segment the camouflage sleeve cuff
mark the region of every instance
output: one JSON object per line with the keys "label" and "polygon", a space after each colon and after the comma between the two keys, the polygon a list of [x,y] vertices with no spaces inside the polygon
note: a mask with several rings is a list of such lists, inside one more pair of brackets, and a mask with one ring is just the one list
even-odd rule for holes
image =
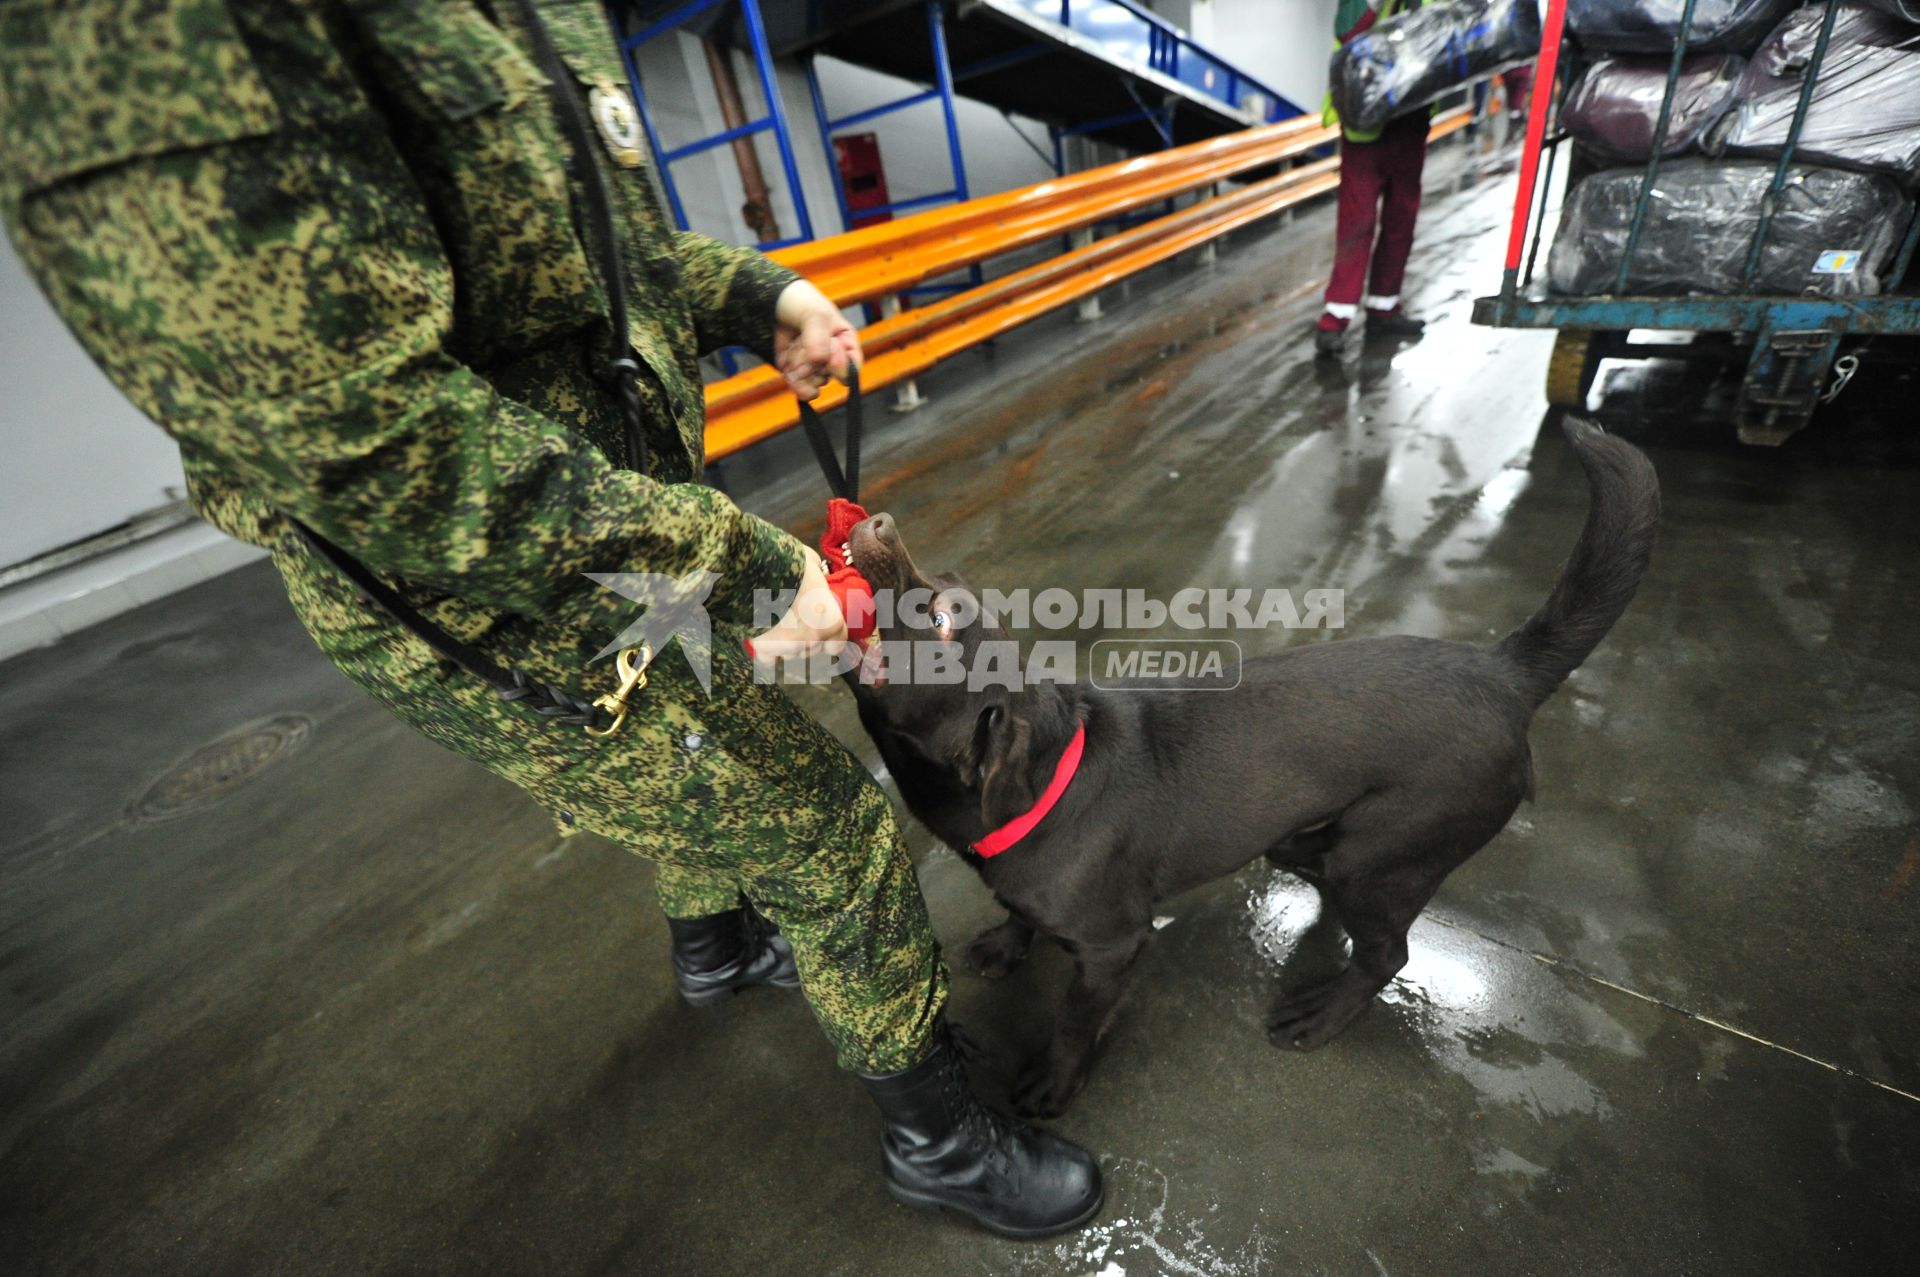
{"label": "camouflage sleeve cuff", "polygon": [[801,541],[761,518],[742,512],[736,542],[729,555],[728,568],[709,597],[709,610],[722,620],[754,625],[766,619],[755,615],[755,591],[766,591],[768,597],[799,588],[806,561]]}
{"label": "camouflage sleeve cuff", "polygon": [[727,245],[698,233],[682,232],[675,236],[685,282],[694,310],[701,354],[730,345],[742,345],[767,362],[772,362],[776,303],[782,291],[800,276],[754,249]]}
{"label": "camouflage sleeve cuff", "polygon": [[779,297],[788,285],[801,277],[797,273],[754,251],[749,260],[742,264],[728,299],[726,330],[736,335],[735,339],[763,360],[772,363],[774,356],[775,311]]}

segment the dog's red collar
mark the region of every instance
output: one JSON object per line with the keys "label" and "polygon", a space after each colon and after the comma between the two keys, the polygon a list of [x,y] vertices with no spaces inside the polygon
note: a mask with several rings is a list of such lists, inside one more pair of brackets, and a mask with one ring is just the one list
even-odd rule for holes
{"label": "dog's red collar", "polygon": [[984,858],[991,858],[1016,845],[1050,812],[1067,790],[1081,761],[1085,742],[1085,725],[1082,721],[1057,762],[1053,776],[1033,807],[1018,817],[994,830],[971,846],[974,852]]}

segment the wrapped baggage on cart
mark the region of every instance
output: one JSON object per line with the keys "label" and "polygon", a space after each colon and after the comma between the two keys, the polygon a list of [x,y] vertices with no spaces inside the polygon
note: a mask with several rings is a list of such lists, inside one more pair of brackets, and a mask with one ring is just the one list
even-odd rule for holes
{"label": "wrapped baggage on cart", "polygon": [[[1549,328],[1559,331],[1548,372],[1548,401],[1555,408],[1584,407],[1601,360],[1608,358],[1744,359],[1735,425],[1746,443],[1780,444],[1844,389],[1863,359],[1912,359],[1920,327],[1920,297],[1910,279],[1920,233],[1913,195],[1920,175],[1920,74],[1908,60],[1920,53],[1920,0],[1829,0],[1799,9],[1762,0],[1548,0],[1537,77],[1545,85],[1565,66],[1570,86],[1553,131],[1549,94],[1536,94],[1531,111],[1501,289],[1475,302],[1474,321],[1497,326]],[[1557,170],[1571,181],[1555,231],[1548,226]],[[1747,58],[1728,101],[1721,97],[1734,64],[1701,58],[1702,52]],[[1647,85],[1648,69],[1664,63],[1657,95]],[[1613,49],[1664,54],[1654,60],[1621,57]]]}
{"label": "wrapped baggage on cart", "polygon": [[[1585,48],[1618,52],[1670,54],[1680,36],[1687,9],[1686,0],[1567,0],[1567,22]],[[1691,22],[1687,27],[1687,48],[1695,52],[1746,52],[1796,6],[1799,0],[1694,0]]]}
{"label": "wrapped baggage on cart", "polygon": [[[1813,83],[1793,153],[1798,160],[1887,173],[1910,182],[1920,177],[1920,28],[1862,5],[1843,5],[1835,19],[1817,81]],[[1785,150],[1797,116],[1822,23],[1823,8],[1811,4],[1790,15],[1763,41],[1737,86],[1735,107],[1710,146],[1731,155],[1776,158]]]}
{"label": "wrapped baggage on cart", "polygon": [[[1561,108],[1561,123],[1590,155],[1609,163],[1642,163],[1651,155],[1668,78],[1668,60],[1645,56],[1622,55],[1603,58],[1588,67],[1569,91]],[[1662,154],[1668,157],[1692,152],[1735,104],[1735,93],[1746,70],[1745,58],[1732,54],[1692,56],[1684,60],[1672,101]]]}
{"label": "wrapped baggage on cart", "polygon": [[[1645,294],[1738,293],[1750,285],[1764,293],[1850,297],[1878,295],[1884,272],[1893,260],[1910,206],[1896,183],[1884,176],[1794,165],[1778,190],[1769,234],[1749,280],[1746,263],[1775,175],[1775,166],[1762,161],[1717,162],[1689,158],[1661,167],[1634,253],[1626,253],[1645,177],[1640,169],[1616,169],[1593,174],[1572,189],[1549,258],[1548,279],[1553,292],[1596,296],[1616,289]],[[1622,262],[1629,264],[1623,286],[1618,277]]]}

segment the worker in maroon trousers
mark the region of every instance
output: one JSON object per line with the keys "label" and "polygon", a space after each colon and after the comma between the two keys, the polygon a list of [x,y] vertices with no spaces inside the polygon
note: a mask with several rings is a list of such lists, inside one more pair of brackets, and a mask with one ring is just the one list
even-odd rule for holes
{"label": "worker in maroon trousers", "polygon": [[[1314,341],[1318,354],[1333,355],[1340,350],[1346,333],[1364,306],[1367,336],[1418,338],[1424,323],[1404,313],[1400,297],[1419,210],[1430,111],[1424,108],[1393,120],[1376,133],[1343,127],[1337,213],[1335,259]],[[1403,0],[1342,0],[1336,14],[1336,40],[1344,45],[1382,18],[1415,6]],[[1338,121],[1329,98],[1323,114],[1330,126]]]}
{"label": "worker in maroon trousers", "polygon": [[1507,112],[1510,124],[1516,126],[1524,125],[1530,103],[1530,91],[1533,73],[1533,62],[1527,62],[1501,73],[1499,77],[1505,88]]}

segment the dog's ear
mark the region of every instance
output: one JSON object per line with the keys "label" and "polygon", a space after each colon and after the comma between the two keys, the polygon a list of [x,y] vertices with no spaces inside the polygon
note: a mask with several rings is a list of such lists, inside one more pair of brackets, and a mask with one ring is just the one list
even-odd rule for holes
{"label": "dog's ear", "polygon": [[1007,702],[990,704],[977,717],[971,748],[973,767],[962,771],[967,783],[979,788],[982,818],[991,829],[1031,808],[1036,799],[1030,781],[1031,724]]}

